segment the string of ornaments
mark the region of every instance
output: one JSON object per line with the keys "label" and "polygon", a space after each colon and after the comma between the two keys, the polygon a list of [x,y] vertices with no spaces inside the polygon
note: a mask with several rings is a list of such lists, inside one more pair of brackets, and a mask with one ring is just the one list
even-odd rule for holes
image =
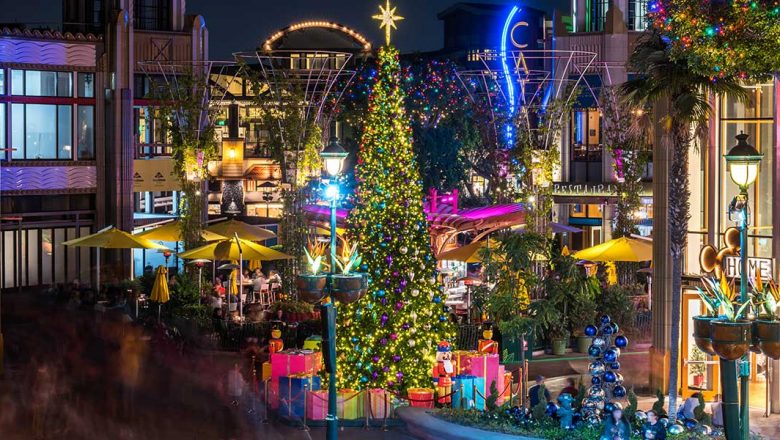
{"label": "string of ornaments", "polygon": [[620,403],[610,401],[614,399],[622,399],[626,397],[627,391],[623,383],[623,376],[619,371],[621,366],[619,360],[621,349],[625,349],[628,345],[628,339],[625,335],[619,334],[619,326],[613,321],[609,315],[601,315],[599,324],[586,326],[584,330],[585,335],[593,338],[588,350],[588,355],[590,359],[589,370],[591,377],[591,384],[582,403],[581,415],[583,420],[588,423],[594,425],[601,423],[602,411],[609,413],[615,408],[622,408]]}
{"label": "string of ornaments", "polygon": [[780,69],[780,51],[776,50],[780,35],[780,0],[653,0],[648,3],[648,16],[653,26],[663,34],[674,59],[686,59],[690,68],[696,72],[714,79],[725,77],[752,78],[765,78]]}

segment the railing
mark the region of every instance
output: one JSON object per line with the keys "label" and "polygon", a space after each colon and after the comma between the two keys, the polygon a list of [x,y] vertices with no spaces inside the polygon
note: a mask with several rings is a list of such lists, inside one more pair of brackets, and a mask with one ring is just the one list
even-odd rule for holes
{"label": "railing", "polygon": [[136,152],[135,159],[150,158],[162,156],[172,156],[172,146],[168,144],[163,144],[155,143],[153,144],[142,144],[136,145]]}

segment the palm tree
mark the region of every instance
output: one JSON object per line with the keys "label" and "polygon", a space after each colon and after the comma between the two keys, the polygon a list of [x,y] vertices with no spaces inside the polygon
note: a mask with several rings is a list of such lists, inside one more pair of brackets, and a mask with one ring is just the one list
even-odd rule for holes
{"label": "palm tree", "polygon": [[623,84],[620,90],[627,100],[637,105],[643,105],[667,102],[668,111],[664,123],[666,134],[661,141],[671,150],[672,157],[669,175],[669,229],[672,264],[672,287],[670,367],[669,388],[669,417],[675,419],[677,409],[677,386],[679,355],[682,260],[687,240],[687,231],[690,214],[690,196],[688,166],[688,153],[694,139],[705,132],[706,122],[712,111],[709,101],[711,95],[719,96],[727,94],[741,100],[747,99],[747,93],[737,80],[730,78],[711,78],[697,73],[688,66],[687,59],[671,59],[668,45],[657,30],[653,29],[641,38],[629,60],[630,68],[641,75]]}

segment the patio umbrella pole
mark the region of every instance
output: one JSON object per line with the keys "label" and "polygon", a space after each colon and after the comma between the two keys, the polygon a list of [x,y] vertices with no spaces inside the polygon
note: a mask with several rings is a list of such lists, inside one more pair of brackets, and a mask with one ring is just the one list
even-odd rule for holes
{"label": "patio umbrella pole", "polygon": [[239,284],[237,289],[238,291],[238,297],[237,295],[239,316],[242,317],[242,305],[241,296],[243,288],[243,256],[242,247],[237,233],[234,233],[236,244],[238,248],[239,252]]}
{"label": "patio umbrella pole", "polygon": [[96,294],[100,295],[99,294],[100,290],[100,247],[96,247],[96,260],[97,264],[96,269]]}

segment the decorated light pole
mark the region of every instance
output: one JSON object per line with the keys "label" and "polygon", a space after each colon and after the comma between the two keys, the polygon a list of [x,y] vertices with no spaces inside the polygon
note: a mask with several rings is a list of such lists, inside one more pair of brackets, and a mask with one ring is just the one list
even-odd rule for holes
{"label": "decorated light pole", "polygon": [[[724,157],[727,163],[731,180],[739,187],[740,192],[732,201],[729,206],[729,218],[737,222],[740,235],[740,303],[744,304],[749,300],[748,295],[749,274],[748,269],[748,228],[749,218],[747,189],[756,179],[758,175],[759,165],[763,155],[747,142],[748,135],[741,132],[736,138],[738,142]],[[745,355],[740,359],[738,371],[736,365],[736,361],[721,359],[721,382],[723,390],[724,423],[727,439],[749,438],[749,416],[748,393],[750,370],[749,356]],[[740,378],[740,406],[737,405],[736,376],[737,370]]]}

